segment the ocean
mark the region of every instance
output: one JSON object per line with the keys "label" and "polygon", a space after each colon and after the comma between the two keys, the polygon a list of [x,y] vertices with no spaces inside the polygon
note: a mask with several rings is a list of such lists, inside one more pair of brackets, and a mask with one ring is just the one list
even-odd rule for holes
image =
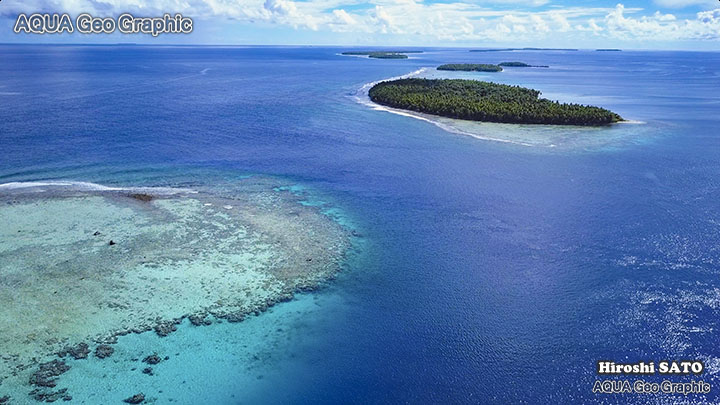
{"label": "ocean", "polygon": [[[186,319],[165,338],[151,332],[119,336],[112,358],[67,360],[70,370],[58,377],[57,388],[67,388],[73,403],[117,403],[141,391],[151,403],[209,404],[302,403],[717,403],[720,366],[720,132],[720,53],[653,51],[526,51],[470,53],[467,49],[428,49],[401,61],[342,56],[344,48],[1,45],[0,55],[0,195],[16,185],[34,182],[100,185],[113,188],[178,188],[225,194],[235,184],[258,178],[295,193],[303,207],[312,207],[353,233],[352,244],[335,279],[239,322],[218,322],[198,328]],[[441,77],[475,78],[539,89],[548,98],[609,108],[632,122],[603,128],[472,124],[393,112],[370,105],[365,98],[368,83],[409,74],[439,78],[433,67],[445,63],[495,63],[521,61],[550,68],[507,68],[501,73],[447,73]],[[597,360],[633,361],[702,360],[706,369],[701,376],[641,377],[650,382],[704,380],[714,386],[708,395],[593,394]],[[0,383],[0,392],[20,404],[28,400],[29,385],[16,386],[7,380]],[[146,375],[137,359],[151,353],[169,357]],[[16,241],[17,236],[0,232],[0,259]],[[13,279],[0,263],[0,288],[9,289]],[[33,318],[0,319],[6,329]],[[63,216],[63,212],[47,212],[48,223]]]}

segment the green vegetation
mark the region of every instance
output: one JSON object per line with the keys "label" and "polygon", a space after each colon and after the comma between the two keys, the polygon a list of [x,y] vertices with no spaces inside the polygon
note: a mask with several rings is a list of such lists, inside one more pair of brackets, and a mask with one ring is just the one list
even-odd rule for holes
{"label": "green vegetation", "polygon": [[421,53],[424,51],[349,51],[347,52],[342,52],[342,55],[357,56],[367,56],[371,58],[384,59],[406,59],[409,57],[404,54],[413,53]]}
{"label": "green vegetation", "polygon": [[425,51],[417,50],[412,51],[400,50],[395,50],[391,51],[352,51],[342,52],[342,55],[368,55],[372,53],[398,53],[402,54],[417,53],[422,53]]}
{"label": "green vegetation", "polygon": [[499,72],[503,71],[503,67],[542,67],[547,68],[547,65],[532,65],[521,62],[503,62],[496,65],[494,64],[471,64],[467,63],[461,64],[445,64],[437,67],[437,70],[454,71],[468,71],[491,72]]}
{"label": "green vegetation", "polygon": [[603,108],[576,104],[566,104],[541,98],[539,91],[526,88],[473,80],[447,79],[402,79],[378,83],[370,89],[369,96],[372,101],[386,106],[442,116],[446,117],[488,122],[534,124],[578,125],[595,126],[611,124],[623,120],[619,115]]}
{"label": "green vegetation", "polygon": [[498,64],[499,66],[508,67],[538,67],[547,68],[550,66],[544,65],[532,65],[522,62],[502,62]]}
{"label": "green vegetation", "polygon": [[470,52],[491,52],[514,51],[578,51],[578,49],[564,48],[537,48],[528,47],[524,48],[511,48],[489,49],[478,49],[470,50]]}
{"label": "green vegetation", "polygon": [[436,70],[457,71],[471,71],[494,72],[499,72],[503,70],[501,66],[490,64],[443,64],[445,65],[438,66]]}
{"label": "green vegetation", "polygon": [[532,66],[523,62],[502,62],[498,65],[500,66],[513,67],[530,67]]}
{"label": "green vegetation", "polygon": [[408,56],[404,54],[390,53],[372,53],[368,55],[370,58],[385,59],[408,59]]}
{"label": "green vegetation", "polygon": [[383,59],[406,59],[409,57],[408,56],[404,54],[394,53],[376,52],[372,52],[368,54],[368,57],[372,58]]}

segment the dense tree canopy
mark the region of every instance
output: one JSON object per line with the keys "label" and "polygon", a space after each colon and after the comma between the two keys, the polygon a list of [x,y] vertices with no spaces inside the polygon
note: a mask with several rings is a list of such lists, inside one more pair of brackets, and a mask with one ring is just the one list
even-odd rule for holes
{"label": "dense tree canopy", "polygon": [[545,65],[531,65],[523,62],[519,62],[515,61],[516,62],[502,62],[498,64],[499,66],[508,67],[541,67],[546,68],[550,66]]}
{"label": "dense tree canopy", "polygon": [[490,64],[474,64],[465,63],[461,64],[445,64],[437,67],[437,70],[456,71],[470,71],[493,72],[499,72],[503,70],[501,66]]}
{"label": "dense tree canopy", "polygon": [[390,50],[386,51],[350,51],[342,52],[342,55],[368,55],[372,53],[399,53],[403,54],[414,53],[422,53],[425,51],[419,50]]}
{"label": "dense tree canopy", "polygon": [[407,53],[421,53],[424,51],[348,51],[346,52],[342,52],[342,55],[363,56],[367,56],[371,58],[386,59],[408,59]]}
{"label": "dense tree canopy", "polygon": [[406,59],[409,57],[408,56],[404,54],[394,53],[376,52],[372,52],[367,55],[371,58],[386,59]]}
{"label": "dense tree canopy", "polygon": [[576,104],[567,104],[540,98],[540,92],[536,90],[515,86],[472,80],[450,79],[414,79],[395,80],[378,83],[370,89],[369,96],[373,102],[391,107],[455,118],[480,121],[506,123],[576,125],[594,126],[611,124],[623,120],[619,115],[603,108]]}
{"label": "dense tree canopy", "polygon": [[528,67],[532,66],[528,64],[523,62],[502,62],[498,64],[499,66],[516,67]]}
{"label": "dense tree canopy", "polygon": [[473,49],[468,52],[492,52],[515,51],[578,51],[578,49],[568,48],[545,48],[527,47],[525,48],[502,48],[498,49],[498,48],[492,49],[494,48],[486,49]]}

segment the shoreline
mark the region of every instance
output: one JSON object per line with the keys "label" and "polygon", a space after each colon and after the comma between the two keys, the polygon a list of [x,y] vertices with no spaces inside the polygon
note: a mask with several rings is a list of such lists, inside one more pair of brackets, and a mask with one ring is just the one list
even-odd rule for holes
{"label": "shoreline", "polygon": [[518,144],[516,145],[531,147],[536,145],[503,139],[488,137],[458,129],[438,121],[437,118],[444,118],[444,117],[427,114],[385,106],[374,102],[368,97],[368,90],[378,83],[400,79],[417,77],[421,74],[434,69],[430,67],[424,67],[407,74],[380,80],[364,84],[356,93],[355,98],[358,103],[365,105],[376,111],[382,111],[419,120],[430,123],[450,133],[467,136],[482,140],[505,143]]}
{"label": "shoreline", "polygon": [[[646,124],[646,122],[633,120],[624,120],[602,127],[584,126],[540,124],[521,124],[488,122],[457,119],[386,106],[374,102],[369,98],[368,91],[375,85],[382,82],[408,78],[420,78],[423,73],[432,72],[434,68],[430,67],[424,67],[407,74],[379,80],[367,83],[360,87],[354,96],[355,101],[377,111],[382,111],[427,122],[445,131],[453,134],[467,136],[480,140],[510,144],[527,147],[539,147],[554,148],[558,145],[552,144],[545,145],[517,140],[494,137],[458,128],[459,124],[504,128],[510,129],[527,127],[547,129],[556,128],[562,130],[579,131],[601,131],[612,127],[617,124],[635,125]],[[449,123],[441,122],[446,119]]]}

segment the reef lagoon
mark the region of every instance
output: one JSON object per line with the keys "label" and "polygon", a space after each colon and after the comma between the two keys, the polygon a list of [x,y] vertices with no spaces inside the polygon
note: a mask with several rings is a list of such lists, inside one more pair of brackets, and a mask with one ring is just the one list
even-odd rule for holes
{"label": "reef lagoon", "polygon": [[[213,191],[154,187],[125,188],[78,182],[13,182],[0,185],[0,284],[0,318],[9,322],[0,329],[0,339],[3,343],[1,386],[15,398],[24,398],[30,385],[30,397],[39,401],[72,400],[75,393],[60,377],[79,361],[95,362],[112,357],[115,363],[129,360],[113,352],[119,337],[150,332],[166,338],[185,320],[195,328],[221,322],[238,323],[250,315],[258,315],[277,303],[291,300],[296,292],[311,291],[335,277],[350,246],[351,231],[324,214],[291,188],[275,179],[251,176]],[[145,374],[152,374],[152,366],[170,358],[165,350],[162,354],[137,352],[133,361],[144,360],[126,371],[141,368]]]}

